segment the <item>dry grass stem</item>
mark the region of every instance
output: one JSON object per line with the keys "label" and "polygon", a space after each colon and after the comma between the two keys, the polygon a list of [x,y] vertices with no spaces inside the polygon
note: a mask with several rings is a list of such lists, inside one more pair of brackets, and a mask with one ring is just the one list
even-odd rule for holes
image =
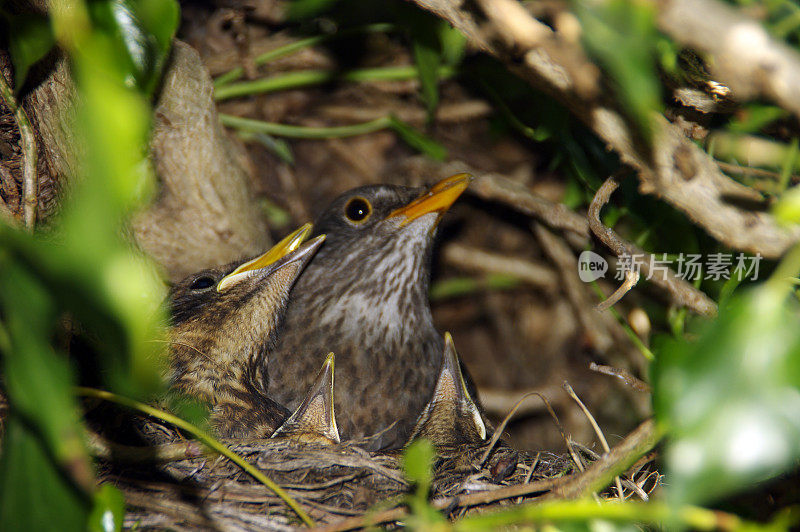
{"label": "dry grass stem", "polygon": [[639,280],[640,274],[638,270],[627,270],[625,273],[625,280],[607,299],[597,304],[595,307],[596,311],[603,312],[621,300],[629,291],[635,287]]}

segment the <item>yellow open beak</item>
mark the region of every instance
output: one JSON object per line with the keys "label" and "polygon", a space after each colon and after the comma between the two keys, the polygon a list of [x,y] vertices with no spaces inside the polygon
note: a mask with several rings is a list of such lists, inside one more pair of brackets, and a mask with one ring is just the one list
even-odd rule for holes
{"label": "yellow open beak", "polygon": [[435,184],[421,196],[410,203],[390,213],[387,218],[398,216],[406,217],[401,224],[401,227],[424,215],[433,212],[441,214],[447,211],[450,207],[469,185],[473,178],[470,174],[462,173],[444,179]]}
{"label": "yellow open beak", "polygon": [[235,281],[243,273],[263,268],[279,260],[288,254],[298,249],[303,242],[311,232],[312,227],[312,223],[306,223],[298,229],[291,233],[265,253],[260,256],[242,264],[220,281],[217,287],[217,291],[222,291]]}

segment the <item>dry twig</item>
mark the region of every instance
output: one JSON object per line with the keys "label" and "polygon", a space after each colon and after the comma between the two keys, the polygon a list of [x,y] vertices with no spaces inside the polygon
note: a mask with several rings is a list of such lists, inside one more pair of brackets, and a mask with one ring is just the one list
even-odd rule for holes
{"label": "dry twig", "polygon": [[625,273],[625,281],[606,299],[595,306],[595,310],[601,312],[606,310],[618,302],[638,283],[640,276],[638,270],[627,270]]}
{"label": "dry twig", "polygon": [[671,269],[664,267],[652,268],[653,256],[633,244],[624,240],[614,231],[603,224],[599,217],[601,208],[608,202],[611,194],[618,188],[618,184],[614,177],[609,177],[598,190],[591,203],[588,212],[589,226],[594,234],[619,257],[626,255],[630,257],[643,257],[641,263],[637,262],[641,267],[645,275],[650,281],[666,290],[677,304],[688,307],[698,314],[709,316],[715,315],[717,311],[717,305],[702,292],[683,279],[677,277]]}
{"label": "dry twig", "polygon": [[0,72],[0,96],[13,115],[20,134],[22,153],[22,196],[23,218],[24,224],[28,231],[33,231],[37,216],[38,194],[37,153],[37,147],[32,126],[24,109],[18,104],[11,88],[4,75]]}
{"label": "dry twig", "polygon": [[549,292],[553,291],[558,283],[558,275],[550,268],[524,259],[511,257],[486,251],[470,246],[454,243],[450,243],[442,250],[442,256],[447,263],[460,268],[484,273],[508,275],[515,277],[533,286]]}
{"label": "dry twig", "polygon": [[[602,431],[591,413],[575,392],[569,383],[565,380],[563,387],[571,398],[577,403],[589,421],[599,440],[606,454],[610,452],[610,450],[607,441]],[[615,481],[618,492],[619,499],[624,501],[624,494],[619,476],[615,477]]]}
{"label": "dry twig", "polygon": [[599,365],[591,361],[589,368],[590,370],[607,375],[613,376],[618,378],[627,385],[637,391],[645,393],[651,393],[652,390],[649,384],[637,378],[628,371],[624,369],[611,367],[606,365]]}
{"label": "dry twig", "polygon": [[534,217],[539,221],[554,229],[570,231],[585,237],[589,234],[588,227],[585,219],[562,204],[552,202],[531,192],[524,187],[505,177],[497,174],[477,172],[478,177],[470,187],[469,192],[485,200],[503,202],[526,214]]}
{"label": "dry twig", "polygon": [[[731,247],[771,258],[778,258],[800,239],[800,227],[782,228],[771,215],[762,212],[746,211],[731,204],[730,199],[760,201],[760,195],[753,190],[732,180],[722,172],[710,156],[684,136],[678,127],[668,122],[663,116],[654,114],[652,118],[652,145],[648,147],[638,141],[639,135],[613,103],[605,100],[598,84],[593,92],[585,88],[585,60],[578,46],[559,46],[557,54],[549,45],[526,49],[523,43],[515,42],[500,46],[504,36],[515,35],[510,26],[518,26],[521,22],[514,20],[498,19],[494,8],[498,0],[485,0],[479,3],[482,9],[450,0],[414,0],[417,4],[445,19],[465,34],[473,45],[499,58],[534,86],[547,92],[564,104],[628,164],[638,171],[643,192],[655,194],[680,210],[717,239]],[[483,28],[478,24],[485,16],[492,20],[491,28]],[[524,61],[519,65],[520,50],[524,55]],[[518,15],[533,18],[528,12]],[[497,39],[485,38],[496,34]],[[596,94],[594,99],[585,95]],[[800,83],[787,86],[797,87]]]}

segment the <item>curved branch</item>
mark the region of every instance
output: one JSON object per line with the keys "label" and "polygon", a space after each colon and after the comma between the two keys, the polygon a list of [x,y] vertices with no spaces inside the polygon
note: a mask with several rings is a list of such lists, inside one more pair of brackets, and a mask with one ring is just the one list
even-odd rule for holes
{"label": "curved branch", "polygon": [[644,256],[641,268],[650,281],[667,291],[675,303],[685,306],[702,315],[712,316],[716,314],[717,308],[716,304],[702,292],[683,279],[677,277],[671,269],[660,267],[655,271],[651,271],[651,255],[633,244],[622,239],[616,232],[602,224],[599,217],[601,208],[608,202],[611,194],[620,186],[614,178],[610,176],[598,190],[589,207],[588,214],[589,226],[593,233],[614,253],[619,257],[623,255],[634,256]]}

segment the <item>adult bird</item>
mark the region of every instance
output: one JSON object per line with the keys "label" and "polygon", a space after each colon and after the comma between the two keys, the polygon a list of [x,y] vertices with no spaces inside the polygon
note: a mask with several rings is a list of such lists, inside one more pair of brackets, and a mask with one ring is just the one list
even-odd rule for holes
{"label": "adult bird", "polygon": [[267,388],[272,397],[292,408],[301,399],[296,390],[308,388],[310,376],[326,353],[333,350],[337,357],[337,379],[336,398],[339,427],[344,437],[355,439],[383,431],[385,435],[374,443],[379,447],[397,447],[405,443],[418,415],[432,394],[442,361],[443,342],[433,323],[428,297],[431,258],[435,231],[443,214],[469,185],[472,176],[461,174],[442,180],[429,189],[385,185],[360,187],[341,194],[316,221],[316,230],[326,235],[325,243],[310,262],[297,282],[290,299],[277,345],[270,351]]}
{"label": "adult bird", "polygon": [[[322,235],[303,243],[312,228],[307,223],[262,255],[246,262],[200,271],[179,282],[169,293],[172,319],[169,381],[172,389],[209,403],[211,407],[211,425],[219,435],[225,437],[269,437],[289,416],[289,410],[271,398],[263,386],[267,355],[275,343],[275,335],[284,312],[289,293],[300,273],[324,240]],[[301,395],[308,387],[297,390]]]}

